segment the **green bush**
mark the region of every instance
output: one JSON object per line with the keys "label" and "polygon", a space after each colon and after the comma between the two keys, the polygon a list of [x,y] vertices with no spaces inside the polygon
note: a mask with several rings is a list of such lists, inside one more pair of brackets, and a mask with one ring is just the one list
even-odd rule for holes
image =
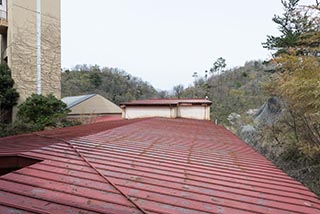
{"label": "green bush", "polygon": [[26,124],[30,124],[36,127],[37,130],[42,130],[46,127],[63,127],[66,120],[67,115],[70,110],[67,109],[67,105],[55,97],[51,94],[46,96],[33,94],[28,98],[27,98],[25,102],[18,106],[18,110],[17,117],[19,121]]}
{"label": "green bush", "polygon": [[0,64],[0,123],[4,123],[6,124],[10,122],[11,118],[11,110],[14,105],[16,105],[19,95],[13,87],[14,83],[14,81],[11,76],[11,72],[7,64]]}

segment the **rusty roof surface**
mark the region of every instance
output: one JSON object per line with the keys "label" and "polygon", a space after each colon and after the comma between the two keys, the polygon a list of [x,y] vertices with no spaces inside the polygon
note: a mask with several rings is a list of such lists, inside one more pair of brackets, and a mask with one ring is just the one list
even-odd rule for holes
{"label": "rusty roof surface", "polygon": [[[42,161],[0,177],[0,213],[72,213],[76,214],[103,213],[225,213],[233,214],[252,213],[288,214],[293,213],[314,214],[319,213],[320,203],[316,196],[300,183],[291,178],[223,127],[215,125],[207,121],[180,119],[153,118],[144,120],[126,121],[113,121],[112,127],[105,122],[82,127],[69,128],[69,134],[63,130],[39,132],[34,135],[26,135],[22,141],[21,136],[0,139],[0,151],[3,155],[16,154]],[[83,133],[77,135],[77,129]],[[104,125],[106,130],[101,130]]]}
{"label": "rusty roof surface", "polygon": [[206,99],[150,99],[146,100],[136,100],[128,102],[122,103],[120,104],[123,105],[129,105],[127,106],[134,105],[169,105],[188,104],[207,104],[211,105],[212,103],[212,102]]}

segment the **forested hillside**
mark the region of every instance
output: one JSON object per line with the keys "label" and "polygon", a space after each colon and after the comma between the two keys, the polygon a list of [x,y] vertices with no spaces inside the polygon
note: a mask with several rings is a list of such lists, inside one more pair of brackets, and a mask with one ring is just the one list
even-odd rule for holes
{"label": "forested hillside", "polygon": [[[262,44],[273,53],[273,57],[269,63],[275,65],[275,72],[268,81],[265,88],[268,95],[276,96],[281,101],[276,103],[278,106],[277,113],[277,117],[267,122],[258,122],[253,125],[254,135],[255,139],[251,139],[251,144],[275,162],[289,174],[302,182],[320,196],[320,83],[320,2],[316,0],[312,5],[302,5],[299,0],[287,0],[282,2],[284,10],[283,14],[274,16],[273,20],[277,25],[280,32],[279,36],[268,35],[266,42]],[[272,106],[268,106],[272,111]]]}
{"label": "forested hillside", "polygon": [[146,99],[158,96],[158,92],[148,83],[140,79],[129,74],[122,70],[115,68],[99,68],[98,66],[78,65],[71,70],[67,70],[62,73],[62,97],[69,96],[73,96],[86,94],[97,93],[109,99],[115,103],[118,104],[122,102],[137,99]]}
{"label": "forested hillside", "polygon": [[211,110],[211,115],[213,121],[217,120],[218,123],[225,125],[229,125],[227,119],[230,114],[235,112],[239,114],[245,114],[250,109],[255,109],[260,107],[265,101],[267,97],[264,94],[262,88],[262,84],[270,75],[269,68],[260,61],[249,61],[243,66],[224,71],[223,68],[219,68],[219,72],[212,69],[209,69],[202,74],[194,74],[195,82],[194,80],[194,85],[180,91],[177,90],[179,86],[174,87],[174,92],[176,97],[189,98],[203,98],[208,97],[213,103]]}

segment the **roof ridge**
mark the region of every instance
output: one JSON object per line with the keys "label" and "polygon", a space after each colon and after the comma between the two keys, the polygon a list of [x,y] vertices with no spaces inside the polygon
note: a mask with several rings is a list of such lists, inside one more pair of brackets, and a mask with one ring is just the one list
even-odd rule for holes
{"label": "roof ridge", "polygon": [[62,98],[62,100],[66,98],[78,98],[72,102],[66,105],[68,105],[68,108],[72,108],[72,107],[81,103],[97,95],[96,93],[92,94],[81,95],[75,96],[69,96]]}
{"label": "roof ridge", "polygon": [[208,100],[205,98],[151,98],[149,99],[139,99],[135,101],[150,100]]}

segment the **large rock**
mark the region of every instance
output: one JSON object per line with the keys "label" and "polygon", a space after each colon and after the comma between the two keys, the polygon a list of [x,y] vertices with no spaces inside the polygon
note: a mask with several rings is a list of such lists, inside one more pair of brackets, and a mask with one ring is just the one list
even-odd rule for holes
{"label": "large rock", "polygon": [[236,128],[239,128],[241,124],[241,116],[239,114],[235,113],[230,113],[232,114],[228,115],[227,120],[229,121],[230,125]]}
{"label": "large rock", "polygon": [[253,145],[255,145],[257,142],[258,133],[255,127],[251,125],[244,125],[246,126],[242,126],[238,129],[237,134],[240,138],[248,144]]}
{"label": "large rock", "polygon": [[[253,125],[244,125],[239,128],[237,132],[237,135],[243,140],[247,143],[253,146],[255,146],[260,138],[259,133],[263,128],[265,126],[269,126],[275,123],[281,115],[283,111],[284,107],[284,105],[282,101],[277,97],[270,97],[265,104],[264,103],[258,111],[257,111],[255,115],[253,115],[254,123]],[[253,110],[249,112],[253,114]]]}
{"label": "large rock", "polygon": [[266,103],[261,107],[255,116],[254,119],[255,124],[260,125],[271,125],[277,121],[279,117],[282,113],[283,109],[283,102],[277,97],[270,97]]}

